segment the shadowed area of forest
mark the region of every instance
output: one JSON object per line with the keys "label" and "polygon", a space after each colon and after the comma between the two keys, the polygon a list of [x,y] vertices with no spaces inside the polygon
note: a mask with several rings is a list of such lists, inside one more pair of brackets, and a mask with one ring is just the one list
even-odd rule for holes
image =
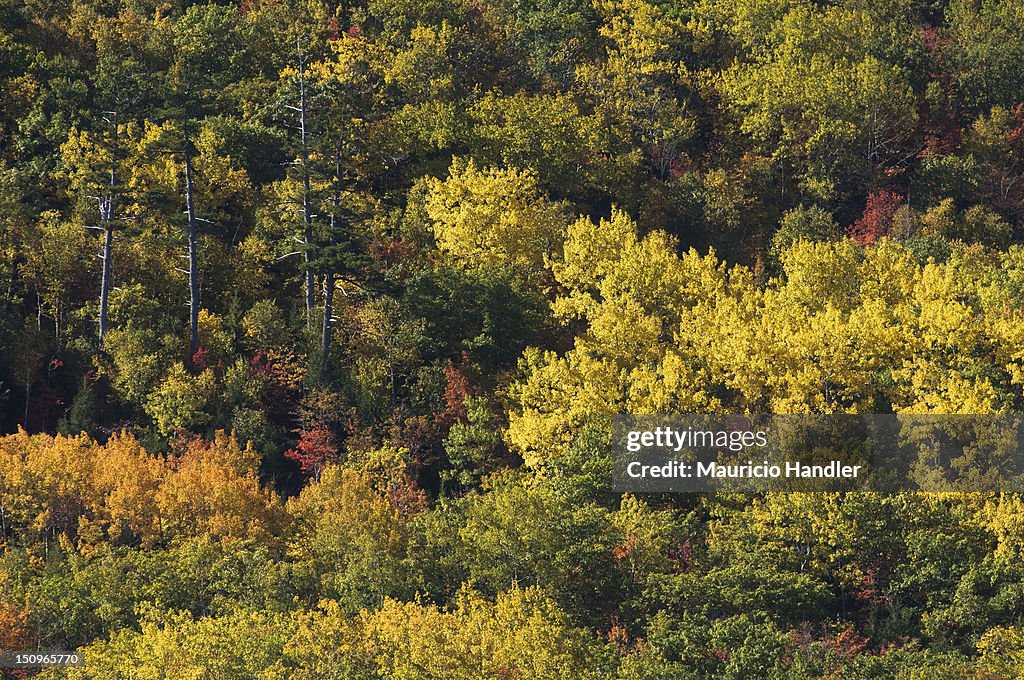
{"label": "shadowed area of forest", "polygon": [[1022,413],[1024,400],[1024,8],[995,0],[411,0],[194,2],[146,0],[0,0],[0,494],[0,650],[81,650],[87,662],[74,668],[6,672],[14,677],[419,678],[1013,678],[1024,674],[1024,517],[1018,494],[620,494],[611,489],[610,420],[621,413]]}

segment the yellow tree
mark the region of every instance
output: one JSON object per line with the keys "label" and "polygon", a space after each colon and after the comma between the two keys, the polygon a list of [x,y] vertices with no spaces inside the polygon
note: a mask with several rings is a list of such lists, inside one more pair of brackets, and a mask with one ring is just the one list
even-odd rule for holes
{"label": "yellow tree", "polygon": [[474,162],[455,159],[450,167],[448,180],[432,180],[426,200],[426,209],[437,244],[440,250],[465,266],[471,268],[509,267],[521,276],[532,276],[548,264],[551,257],[560,247],[567,221],[565,207],[542,195],[535,172],[510,169],[478,168]]}

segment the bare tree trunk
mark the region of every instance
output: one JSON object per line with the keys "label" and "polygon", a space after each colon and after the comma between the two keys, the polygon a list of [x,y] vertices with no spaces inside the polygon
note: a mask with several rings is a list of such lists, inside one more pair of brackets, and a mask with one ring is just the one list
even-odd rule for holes
{"label": "bare tree trunk", "polygon": [[111,274],[113,232],[116,207],[116,188],[117,184],[116,161],[118,134],[118,117],[116,112],[110,112],[111,117],[108,121],[113,129],[113,154],[109,174],[109,181],[106,193],[100,200],[100,217],[103,234],[103,240],[100,258],[102,262],[98,326],[99,343],[102,347],[108,327],[108,306],[109,294],[112,281]]}
{"label": "bare tree trunk", "polygon": [[325,277],[324,284],[324,303],[321,339],[321,361],[325,366],[327,363],[331,344],[332,326],[333,302],[335,283],[335,276],[333,272],[328,272]]}
{"label": "bare tree trunk", "polygon": [[[330,352],[333,316],[333,300],[335,285],[335,272],[328,272],[325,277],[324,290],[324,303],[321,342],[321,352],[322,362],[326,365]],[[333,245],[338,216],[337,214],[341,195],[341,158],[342,146],[339,142],[336,150],[335,163],[335,174],[333,188],[332,204],[333,208],[330,219],[330,238]]]}
{"label": "bare tree trunk", "polygon": [[[101,257],[102,263],[99,320],[99,341],[102,346],[108,327],[108,305],[111,277],[113,226],[115,206],[114,195],[117,178],[113,163],[110,170],[110,177],[108,191],[101,204],[101,219],[103,230],[103,245]],[[115,140],[117,132],[115,119],[114,128]]]}
{"label": "bare tree trunk", "polygon": [[104,233],[103,248],[101,257],[102,263],[99,318],[99,342],[102,347],[108,326],[108,303],[111,280],[111,260],[113,231],[111,223],[107,222],[104,226]]}
{"label": "bare tree trunk", "polygon": [[194,195],[193,174],[190,141],[186,138],[184,146],[185,175],[186,191],[186,206],[188,222],[187,229],[189,268],[190,309],[190,349],[193,358],[199,349],[198,319],[200,300],[197,241],[197,218],[194,203]]}
{"label": "bare tree trunk", "polygon": [[313,234],[312,226],[311,185],[309,167],[309,158],[307,136],[307,109],[305,71],[306,58],[302,51],[301,43],[297,46],[298,54],[300,97],[300,104],[299,108],[300,120],[301,161],[302,181],[303,249],[306,315],[307,325],[311,325],[315,303],[315,286],[314,273],[311,265]]}

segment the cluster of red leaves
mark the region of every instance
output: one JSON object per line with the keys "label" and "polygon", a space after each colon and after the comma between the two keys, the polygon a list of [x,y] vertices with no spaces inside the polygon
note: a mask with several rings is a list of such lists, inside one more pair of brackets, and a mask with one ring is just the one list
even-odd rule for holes
{"label": "cluster of red leaves", "polygon": [[951,45],[953,41],[947,34],[936,27],[926,26],[921,29],[921,35],[924,48],[931,53],[938,52]]}
{"label": "cluster of red leaves", "polygon": [[328,22],[327,31],[329,41],[337,41],[340,37],[340,26],[336,17],[331,17]]}
{"label": "cluster of red leaves", "polygon": [[922,158],[932,156],[946,156],[952,154],[960,146],[962,139],[962,131],[960,127],[954,124],[945,122],[941,124],[933,125],[931,130],[926,133],[925,146],[918,155]]}
{"label": "cluster of red leaves", "polygon": [[209,448],[209,444],[199,435],[184,428],[179,427],[174,430],[169,438],[168,443],[172,455],[169,460],[173,466],[178,459],[201,450],[204,448]]}
{"label": "cluster of red leaves", "polygon": [[631,533],[624,542],[621,543],[614,546],[611,551],[613,556],[617,562],[622,560],[632,555],[636,547],[636,539],[635,535]]}
{"label": "cluster of red leaves", "polygon": [[[955,152],[961,144],[963,131],[954,112],[941,105],[937,107],[922,100],[919,112],[925,143],[918,156],[922,158],[933,156],[946,156]],[[951,102],[957,98],[957,87],[948,59],[947,48],[953,43],[948,33],[936,27],[925,26],[920,28],[922,43],[929,61],[928,72],[930,79],[941,87]]]}
{"label": "cluster of red leaves", "polygon": [[891,229],[894,215],[904,200],[899,194],[885,190],[880,190],[869,195],[863,215],[849,229],[850,236],[861,245],[871,245],[881,238],[888,234]]}
{"label": "cluster of red leaves", "polygon": [[676,181],[688,170],[688,159],[678,151],[667,146],[660,144],[651,149],[649,155],[649,162],[656,172],[666,181]]}
{"label": "cluster of red leaves", "polygon": [[440,455],[444,433],[440,431],[438,424],[435,420],[426,416],[413,416],[391,427],[387,438],[397,446],[408,449],[414,468],[420,469],[431,465],[437,461]]}
{"label": "cluster of red leaves", "polygon": [[882,644],[878,651],[878,656],[884,656],[889,653],[906,647],[912,643],[911,638],[904,636],[900,636],[897,640],[888,642]]}
{"label": "cluster of red leaves", "polygon": [[261,4],[261,0],[240,0],[238,7],[238,12],[243,15],[250,13],[260,8]]}
{"label": "cluster of red leaves", "polygon": [[208,366],[210,352],[207,348],[199,347],[197,351],[193,355],[191,360],[194,368],[197,372],[203,372]]}
{"label": "cluster of red leaves", "polygon": [[404,238],[393,239],[385,238],[374,238],[369,245],[369,254],[379,272],[385,272],[396,265],[411,259],[415,253],[416,245],[411,241]]}
{"label": "cluster of red leaves", "polygon": [[200,373],[209,368],[213,368],[218,375],[222,375],[225,367],[222,359],[217,359],[216,363],[211,363],[211,353],[209,349],[201,347],[192,355],[192,367],[196,373]]}
{"label": "cluster of red leaves", "polygon": [[848,659],[852,659],[864,653],[867,649],[869,642],[867,638],[855,632],[851,626],[847,626],[837,633],[824,641],[825,648],[839,656]]}
{"label": "cluster of red leaves", "polygon": [[285,452],[284,457],[299,464],[302,474],[313,479],[318,479],[327,461],[337,457],[338,449],[334,436],[328,428],[321,426],[315,426],[302,432],[295,447]]}
{"label": "cluster of red leaves", "polygon": [[476,392],[464,367],[468,364],[468,357],[464,352],[459,366],[450,359],[445,367],[444,409],[436,415],[436,420],[439,425],[449,426],[457,422],[466,423],[468,415],[466,403],[467,398],[473,396]]}
{"label": "cluster of red leaves", "polygon": [[27,623],[28,619],[28,610],[20,609],[0,602],[0,649],[7,650],[30,650],[30,640]]}
{"label": "cluster of red leaves", "polygon": [[403,519],[410,519],[426,511],[429,505],[425,491],[417,486],[413,480],[407,478],[400,484],[389,490],[388,497],[391,504]]}
{"label": "cluster of red leaves", "polygon": [[262,397],[264,408],[271,421],[277,424],[283,424],[289,421],[290,415],[288,405],[291,401],[293,394],[297,389],[301,377],[293,367],[293,362],[286,356],[278,356],[272,353],[265,353],[261,351],[256,353],[250,361],[250,372],[255,377],[264,379],[266,383]]}
{"label": "cluster of red leaves", "polygon": [[889,598],[884,594],[880,576],[881,570],[878,565],[867,565],[857,587],[852,591],[851,596],[861,609],[868,610],[885,605]]}
{"label": "cluster of red leaves", "polygon": [[630,637],[627,629],[619,622],[617,618],[613,618],[611,627],[606,635],[608,642],[614,645],[621,650],[629,647]]}
{"label": "cluster of red leaves", "polygon": [[[832,658],[834,665],[832,672],[841,678],[841,671],[845,663],[865,654],[877,653],[869,649],[870,639],[856,632],[852,624],[841,624],[838,628],[826,624],[817,626],[809,622],[805,622],[789,633],[789,639],[794,647],[802,649],[805,654],[814,655],[821,651],[828,653]],[[788,660],[792,661],[792,655],[787,655]]]}
{"label": "cluster of red leaves", "polygon": [[1024,102],[1011,108],[1010,112],[1016,122],[1014,129],[1009,133],[1009,140],[1014,150],[1018,156],[1024,156]]}
{"label": "cluster of red leaves", "polygon": [[[28,610],[14,607],[0,602],[0,650],[25,651],[35,648],[28,629]],[[23,669],[9,670],[9,677],[19,680],[29,677],[35,672]]]}

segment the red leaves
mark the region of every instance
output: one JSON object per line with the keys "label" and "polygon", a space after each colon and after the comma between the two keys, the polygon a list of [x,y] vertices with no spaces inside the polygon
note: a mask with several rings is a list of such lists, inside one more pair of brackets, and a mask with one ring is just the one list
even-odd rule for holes
{"label": "red leaves", "polygon": [[935,27],[928,26],[921,28],[921,37],[925,50],[931,53],[938,53],[953,43],[952,39],[944,32]]}
{"label": "red leaves", "polygon": [[425,491],[417,486],[413,480],[407,478],[400,484],[388,490],[388,500],[403,519],[409,519],[423,513],[428,509],[429,505]]}
{"label": "red leaves", "polygon": [[662,179],[668,181],[676,181],[688,170],[688,163],[686,157],[676,150],[664,144],[660,144],[651,148],[649,154],[649,162]]}
{"label": "red leaves", "polygon": [[862,654],[867,650],[869,642],[868,638],[864,637],[853,630],[852,626],[848,625],[833,636],[824,641],[825,648],[846,659],[852,659]]}
{"label": "red leaves", "polygon": [[468,414],[466,403],[467,397],[474,396],[475,392],[464,367],[468,364],[468,358],[464,352],[460,366],[450,360],[445,367],[444,409],[436,417],[438,424],[451,425],[457,422],[466,423]]}
{"label": "red leaves", "polygon": [[[0,603],[0,650],[27,651],[32,650],[35,646],[31,638],[28,625],[28,610]],[[35,672],[23,669],[9,671],[9,677],[19,680],[30,677]]]}
{"label": "red leaves", "polygon": [[858,609],[865,615],[872,610],[885,606],[888,602],[888,597],[885,593],[885,589],[882,580],[882,568],[876,564],[868,564],[863,567],[863,571],[860,581],[850,594]]}
{"label": "red leaves", "polygon": [[18,609],[0,602],[0,649],[9,650],[27,650],[31,649],[30,639],[28,629],[28,610]]}
{"label": "red leaves", "polygon": [[208,369],[214,369],[218,375],[222,375],[224,368],[224,363],[222,359],[218,359],[215,364],[211,364],[211,351],[206,348],[200,347],[193,355],[191,359],[193,369],[196,374],[202,373]]}
{"label": "red leaves", "polygon": [[850,227],[849,234],[855,241],[864,246],[871,245],[881,238],[887,235],[891,229],[894,215],[903,201],[903,197],[896,193],[885,190],[880,190],[868,196],[863,216]]}
{"label": "red leaves", "polygon": [[328,20],[327,27],[328,40],[335,41],[340,38],[340,26],[337,17],[332,17]]}
{"label": "red leaves", "polygon": [[192,365],[197,372],[201,372],[207,369],[210,351],[202,347],[199,347],[192,357]]}
{"label": "red leaves", "polygon": [[253,376],[265,381],[262,399],[264,409],[271,422],[283,425],[290,421],[289,405],[294,401],[294,396],[300,389],[303,373],[295,357],[287,354],[272,352],[258,352],[250,359],[250,371]]}
{"label": "red leaves", "polygon": [[413,467],[422,468],[432,465],[438,460],[444,434],[441,430],[442,423],[426,416],[415,416],[405,419],[402,423],[391,426],[387,438],[397,446],[408,449]]}
{"label": "red leaves", "polygon": [[636,548],[636,536],[631,533],[626,538],[625,542],[615,545],[612,549],[613,556],[617,562],[626,558],[633,554]]}
{"label": "red leaves", "polygon": [[1010,112],[1016,124],[1010,132],[1008,136],[1008,140],[1011,144],[1018,155],[1023,155],[1024,148],[1024,102],[1011,108]]}
{"label": "red leaves", "polygon": [[926,135],[925,148],[917,155],[922,158],[933,156],[946,156],[955,152],[962,142],[962,130],[957,126],[945,121],[940,124],[933,125],[931,130]]}
{"label": "red leaves", "polygon": [[302,432],[296,447],[285,452],[283,457],[298,463],[303,474],[314,479],[318,479],[327,461],[336,457],[338,452],[337,446],[334,436],[328,428],[321,426],[317,426]]}
{"label": "red leaves", "polygon": [[369,245],[369,254],[378,271],[383,273],[394,267],[412,259],[416,253],[416,244],[412,241],[405,238],[390,239],[386,238],[374,238]]}
{"label": "red leaves", "polygon": [[619,622],[617,618],[613,618],[612,625],[606,635],[608,642],[614,645],[621,650],[627,649],[630,645],[630,636],[627,629]]}
{"label": "red leaves", "polygon": [[668,556],[680,566],[680,568],[685,570],[693,560],[695,549],[690,539],[687,539],[686,541],[670,548]]}

